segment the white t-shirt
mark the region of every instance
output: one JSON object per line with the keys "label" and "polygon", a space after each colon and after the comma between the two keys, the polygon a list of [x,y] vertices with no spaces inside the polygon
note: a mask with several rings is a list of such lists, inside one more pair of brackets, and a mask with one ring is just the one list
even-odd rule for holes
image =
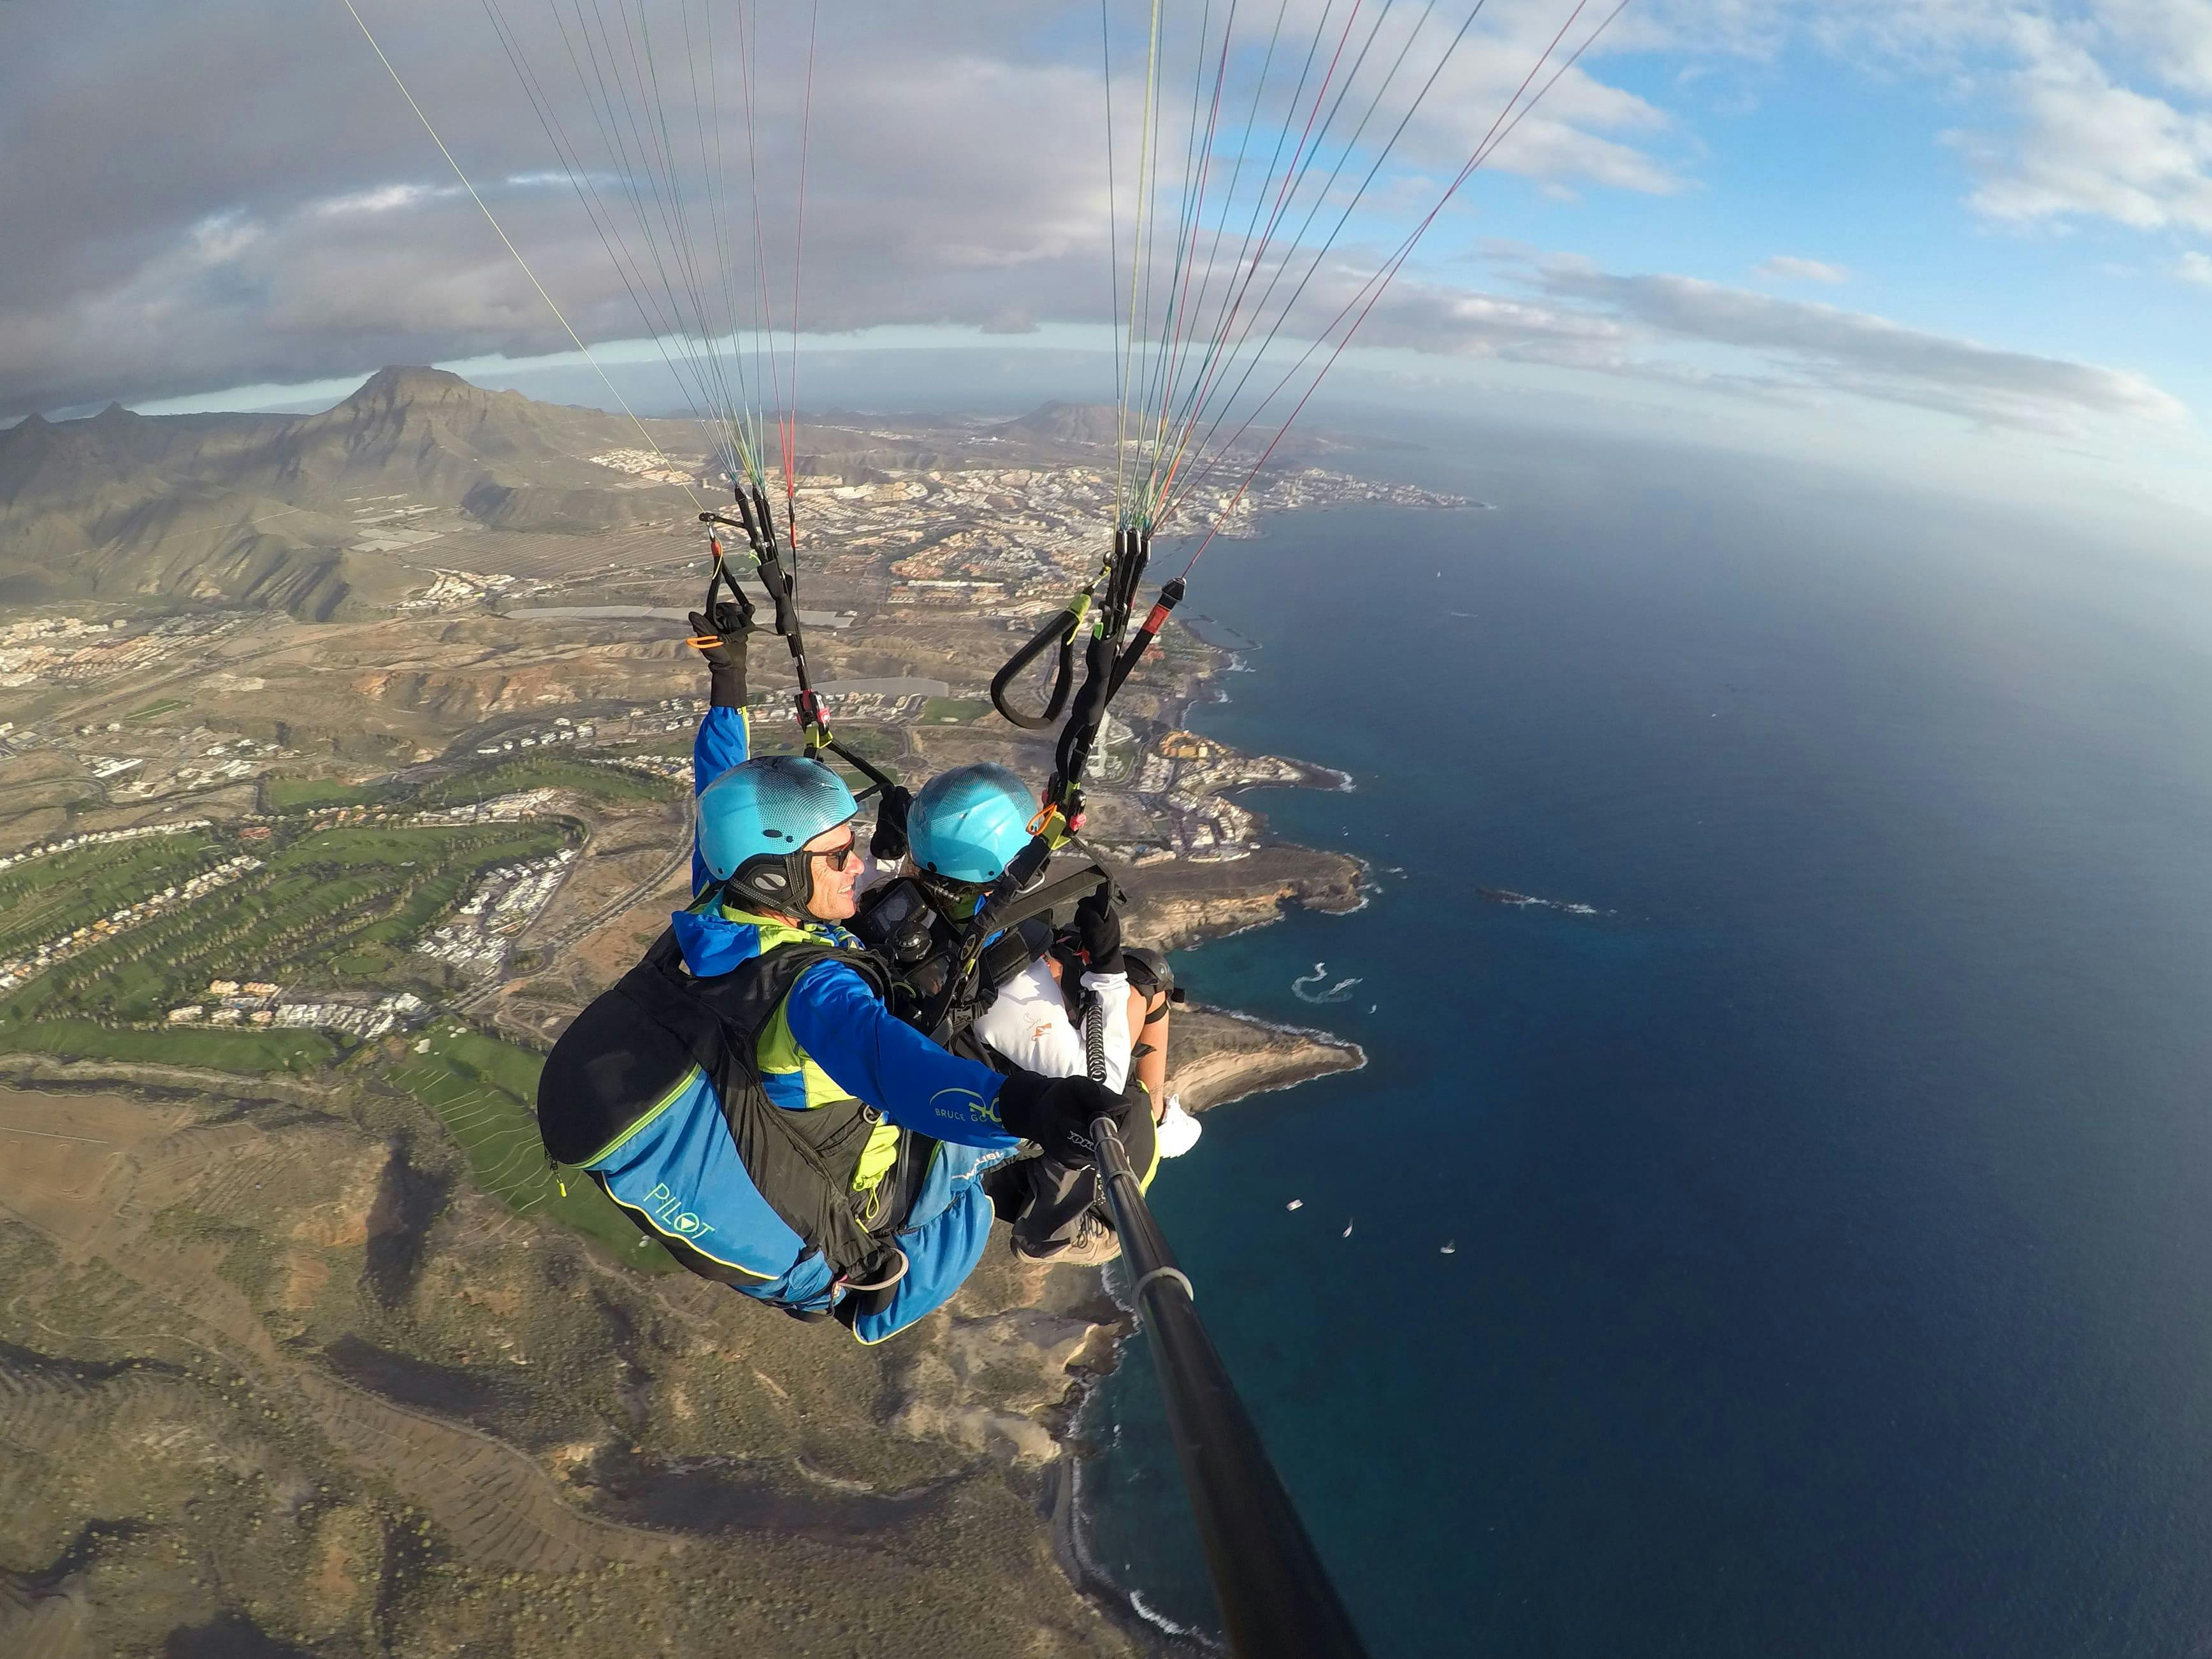
{"label": "white t-shirt", "polygon": [[[975,1033],[986,1045],[1019,1068],[1049,1077],[1079,1077],[1089,1074],[1082,1028],[1068,1018],[1061,988],[1042,958],[1000,986],[995,1000],[975,1022]],[[1127,1022],[1129,987],[1126,973],[1085,973],[1081,981],[1086,994],[1104,1000],[1105,1086],[1116,1091],[1127,1085],[1133,1042]]]}

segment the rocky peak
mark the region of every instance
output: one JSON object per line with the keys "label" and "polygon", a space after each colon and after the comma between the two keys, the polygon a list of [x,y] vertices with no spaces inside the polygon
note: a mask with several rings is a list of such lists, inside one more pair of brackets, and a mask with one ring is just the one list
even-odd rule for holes
{"label": "rocky peak", "polygon": [[1122,427],[1120,410],[1111,405],[1054,401],[995,429],[1000,435],[1036,438],[1056,443],[1104,444],[1115,442]]}
{"label": "rocky peak", "polygon": [[5,507],[26,480],[35,472],[53,447],[52,426],[41,415],[33,412],[14,425],[0,430],[0,507]]}
{"label": "rocky peak", "polygon": [[423,404],[490,404],[499,395],[475,386],[455,374],[427,367],[395,366],[380,369],[340,405],[339,410],[385,410]]}

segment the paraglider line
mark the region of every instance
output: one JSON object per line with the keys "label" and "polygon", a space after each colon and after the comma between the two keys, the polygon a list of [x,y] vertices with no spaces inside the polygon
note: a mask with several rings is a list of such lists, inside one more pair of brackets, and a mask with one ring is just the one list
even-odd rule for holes
{"label": "paraglider line", "polygon": [[[696,420],[713,437],[713,427],[668,349],[664,335],[670,331],[637,286],[642,272],[633,276],[635,261],[581,163],[580,152],[567,133],[496,0],[483,0],[484,10],[577,195],[640,316]],[[714,442],[718,455],[726,447],[725,440]]]}
{"label": "paraglider line", "polygon": [[[1149,500],[1158,500],[1161,456],[1166,446],[1168,422],[1181,368],[1188,354],[1184,334],[1190,318],[1190,283],[1197,264],[1196,246],[1203,228],[1204,211],[1237,9],[1236,0],[1231,0],[1218,58],[1203,141],[1195,139],[1195,98],[1193,104],[1192,137],[1187,139],[1184,229],[1178,240],[1176,260],[1181,279],[1180,290],[1171,295],[1171,326],[1168,350],[1164,354],[1157,429],[1152,442],[1146,492]],[[1194,153],[1197,159],[1197,178],[1194,190],[1188,180]]]}
{"label": "paraglider line", "polygon": [[[1208,325],[1206,341],[1199,356],[1202,373],[1199,390],[1177,410],[1176,428],[1187,434],[1182,414],[1203,404],[1206,388],[1213,378],[1215,359],[1234,319],[1238,275],[1252,246],[1252,237],[1266,201],[1266,180],[1272,177],[1288,128],[1277,131],[1274,149],[1253,198],[1253,204],[1236,254],[1229,263],[1225,297],[1213,313],[1219,320]],[[1247,161],[1246,145],[1239,141],[1221,210],[1223,223],[1208,240],[1205,270],[1200,278],[1195,308],[1199,314],[1206,314],[1230,210],[1236,201]],[[1288,0],[1280,0],[1242,129],[1246,136],[1255,131],[1288,9]],[[1173,476],[1171,465],[1159,491],[1164,496]],[[1307,71],[1320,41],[1317,35],[1308,56]],[[1292,104],[1304,84],[1303,74]]]}
{"label": "paraglider line", "polygon": [[[1244,368],[1193,451],[1204,453],[1213,435],[1229,417],[1253,374],[1256,372],[1301,298],[1392,154],[1403,134],[1465,40],[1484,8],[1485,0],[1478,0],[1417,92],[1344,208],[1273,319]],[[1383,98],[1435,9],[1437,0],[1431,0],[1410,33],[1328,174],[1316,194],[1291,240],[1293,245],[1301,244]],[[1247,341],[1267,311],[1275,290],[1291,264],[1287,258],[1277,265],[1248,323],[1224,362],[1243,356]],[[1371,31],[1322,131],[1325,137],[1379,30]],[[1189,434],[1205,417],[1206,398],[1190,411],[1183,443],[1189,447]],[[1213,464],[1200,469],[1201,477],[1215,471],[1228,446],[1213,455]],[[1248,427],[1273,399],[1273,392],[1252,412],[1243,425]],[[1164,507],[1163,517],[1173,513],[1172,501]]]}
{"label": "paraglider line", "polygon": [[[1579,0],[1462,169],[1393,256],[1351,300],[1290,372],[1294,375],[1365,293],[1365,301],[1290,414],[1185,565],[1185,576],[1215,538],[1329,371],[1423,236],[1466,181],[1626,9],[1629,0],[1620,0],[1601,22],[1560,64],[1534,96],[1515,108],[1589,1]],[[1257,410],[1230,441],[1231,444],[1256,418]]]}
{"label": "paraglider line", "polygon": [[798,570],[798,551],[795,526],[795,450],[799,377],[799,310],[808,161],[811,144],[811,110],[818,20],[818,0],[810,9],[810,28],[801,128],[801,153],[797,191],[791,332],[790,405],[783,423],[783,463],[787,504],[787,541],[795,577]]}
{"label": "paraglider line", "polygon": [[1123,489],[1126,472],[1123,453],[1126,426],[1127,401],[1118,274],[1118,209],[1114,164],[1113,118],[1113,91],[1108,0],[1100,0],[1103,80],[1109,229],[1108,266],[1117,407],[1121,416],[1117,432],[1115,523],[1118,527],[1123,518]]}
{"label": "paraglider line", "polygon": [[1128,396],[1135,383],[1127,358],[1139,338],[1139,270],[1148,273],[1142,287],[1149,296],[1148,264],[1143,256],[1148,226],[1147,163],[1152,146],[1153,111],[1159,56],[1160,0],[1152,0],[1143,113],[1140,122],[1140,145],[1136,172],[1137,206],[1132,246],[1132,270],[1128,330],[1123,339],[1122,398],[1117,436],[1117,500],[1125,492],[1128,466],[1126,454],[1129,412]]}
{"label": "paraglider line", "polygon": [[[1208,390],[1217,375],[1220,354],[1272,235],[1277,216],[1271,215],[1267,230],[1261,232],[1256,245],[1254,240],[1262,211],[1267,208],[1267,181],[1273,177],[1290,131],[1287,124],[1276,131],[1273,148],[1254,195],[1252,208],[1241,237],[1239,249],[1231,264],[1229,290],[1219,309],[1219,319],[1211,331],[1206,348],[1206,368],[1193,402],[1186,410],[1204,407]],[[1287,0],[1279,9],[1267,52],[1254,87],[1251,106],[1244,124],[1248,134],[1256,123],[1287,7]],[[1335,0],[1329,0],[1306,54],[1288,102],[1293,110],[1298,107],[1323,35],[1320,31],[1327,23]],[[1297,170],[1297,165],[1312,117],[1310,113],[1276,198],[1279,204],[1283,191],[1292,187]],[[1201,285],[1201,307],[1210,289],[1213,261],[1219,246],[1218,238],[1209,252],[1207,277]],[[1244,148],[1239,144],[1237,168],[1232,176],[1229,199],[1234,200],[1237,179],[1241,177]],[[1317,92],[1314,109],[1316,112],[1336,62],[1334,57],[1321,90]],[[1179,413],[1177,423],[1185,444],[1194,421],[1185,422]],[[1161,494],[1165,495],[1168,486],[1164,483]],[[1339,56],[1344,37],[1340,36]],[[1359,7],[1355,0],[1353,16]]]}
{"label": "paraglider line", "polygon": [[[428,119],[351,0],[341,0],[404,99],[488,222],[587,362],[591,364],[651,450],[672,470],[678,470],[656,443],[511,240]],[[701,504],[687,482],[682,486],[696,507]]]}

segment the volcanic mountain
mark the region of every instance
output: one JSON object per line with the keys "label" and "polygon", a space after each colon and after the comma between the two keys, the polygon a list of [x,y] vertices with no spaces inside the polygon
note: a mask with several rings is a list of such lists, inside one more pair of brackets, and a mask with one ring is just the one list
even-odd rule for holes
{"label": "volcanic mountain", "polygon": [[[674,514],[685,504],[672,485],[640,483],[591,457],[642,445],[635,426],[620,417],[482,389],[447,372],[418,367],[382,369],[336,408],[307,416],[228,414],[141,417],[114,404],[91,419],[52,423],[35,415],[0,434],[0,599],[21,603],[80,597],[137,597],[280,607],[317,618],[331,615],[362,580],[376,587],[374,556],[346,551],[362,535],[357,503],[369,497],[399,498],[417,507],[454,510],[487,526],[544,532],[591,532]],[[671,424],[656,437],[689,465]]]}
{"label": "volcanic mountain", "polygon": [[1127,426],[1121,412],[1115,405],[1057,401],[1047,403],[1022,417],[992,428],[992,435],[1004,441],[1040,444],[1058,448],[1114,446]]}

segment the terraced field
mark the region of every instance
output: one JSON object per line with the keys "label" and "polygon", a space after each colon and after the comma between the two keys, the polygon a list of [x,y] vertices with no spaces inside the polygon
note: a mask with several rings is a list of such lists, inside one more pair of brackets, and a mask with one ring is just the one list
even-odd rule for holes
{"label": "terraced field", "polygon": [[628,1266],[648,1273],[677,1271],[675,1263],[658,1244],[647,1239],[589,1182],[549,1166],[538,1138],[532,1106],[543,1056],[478,1034],[453,1022],[441,1021],[429,1028],[411,1047],[407,1060],[387,1073],[388,1079],[430,1108],[464,1151],[477,1183],[519,1216],[541,1212],[604,1244]]}

